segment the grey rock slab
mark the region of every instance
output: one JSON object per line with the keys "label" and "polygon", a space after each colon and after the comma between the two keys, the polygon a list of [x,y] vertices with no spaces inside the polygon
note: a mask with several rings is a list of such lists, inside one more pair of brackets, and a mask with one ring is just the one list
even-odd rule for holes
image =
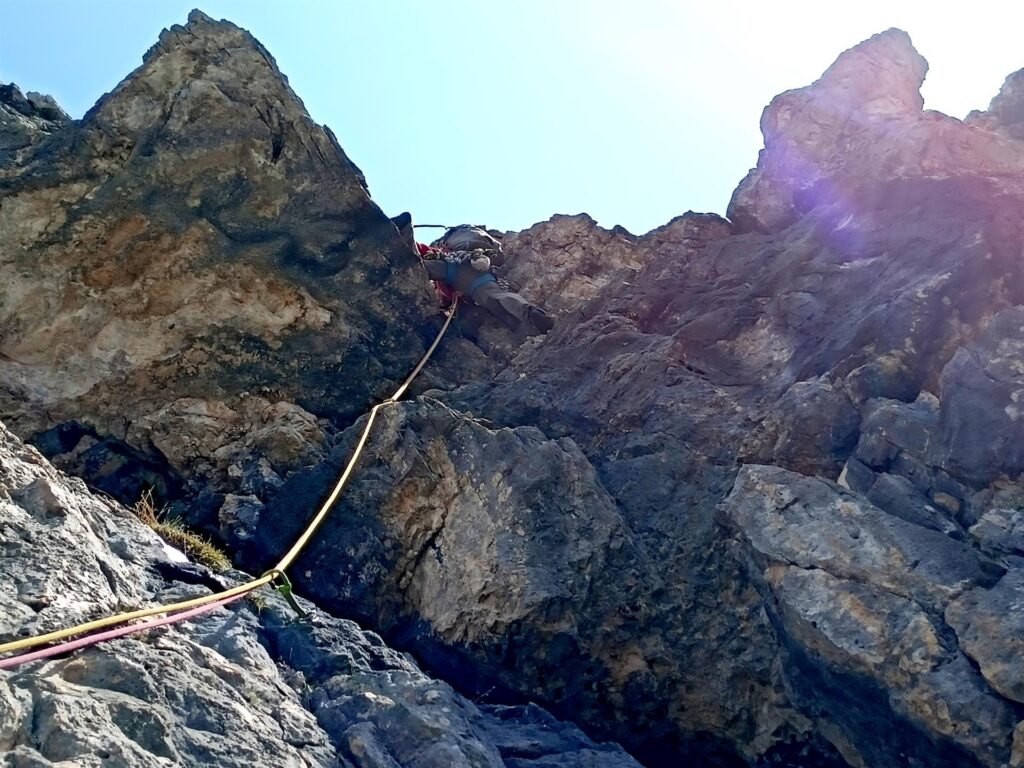
{"label": "grey rock slab", "polygon": [[[974,754],[984,755],[985,764],[997,765],[1005,758],[1015,718],[1013,708],[993,692],[961,652],[947,647],[942,628],[915,602],[872,585],[839,579],[822,570],[805,570],[789,566],[774,566],[765,577],[779,603],[778,610],[787,637],[833,676],[846,675],[852,680],[871,680],[897,715],[927,732],[938,734]],[[863,742],[864,734],[854,734],[854,742]]]}
{"label": "grey rock slab", "polygon": [[1013,509],[996,507],[983,513],[978,521],[969,530],[970,536],[977,541],[983,550],[993,555],[1024,555],[1024,509]]}
{"label": "grey rock slab", "polygon": [[480,717],[470,703],[453,694],[448,686],[428,679],[420,674],[395,670],[384,674],[360,674],[331,678],[323,682],[312,696],[311,702],[319,720],[330,732],[339,734],[353,761],[358,765],[364,764],[364,753],[387,757],[396,765],[421,768],[476,767],[498,768],[503,763],[495,746],[477,734],[473,721]]}
{"label": "grey rock slab", "polygon": [[917,525],[959,538],[964,533],[949,512],[937,507],[908,480],[901,476],[882,472],[864,495],[868,501],[892,515]]}
{"label": "grey rock slab", "polygon": [[615,744],[596,745],[577,728],[560,721],[536,705],[514,706],[490,706],[482,707],[489,717],[485,722],[486,729],[508,768],[539,768],[543,766],[566,766],[570,768],[637,768],[640,764]]}
{"label": "grey rock slab", "polygon": [[[308,705],[341,753],[356,766],[507,766],[508,744],[533,743],[532,756],[547,765],[564,759],[566,765],[585,764],[590,755],[617,756],[621,761],[610,765],[636,765],[617,744],[597,744],[571,724],[558,720],[538,706],[516,707],[478,706],[455,692],[449,685],[424,675],[408,656],[389,648],[379,636],[359,629],[357,625],[316,611],[306,622],[294,623],[278,600],[260,614],[266,640],[277,656],[287,659],[300,679],[294,685],[307,692]],[[542,731],[549,735],[546,739],[533,740]]]}
{"label": "grey rock slab", "polygon": [[939,460],[953,471],[975,482],[990,482],[1001,475],[1015,477],[1024,472],[1024,307],[1015,307],[998,313],[979,340],[968,347],[959,349],[943,370],[941,383],[940,444],[936,450]]}
{"label": "grey rock slab", "polygon": [[[428,637],[479,649],[476,653],[504,655],[503,633],[514,628],[521,641],[536,652],[529,671],[502,672],[529,682],[530,689],[556,677],[577,686],[565,664],[578,653],[608,653],[623,623],[620,600],[642,588],[645,565],[631,534],[577,446],[568,440],[551,441],[535,428],[492,430],[427,398],[383,410],[361,462],[362,469],[295,569],[298,584],[330,605],[346,606],[388,631],[419,621]],[[348,441],[326,463],[287,482],[279,503],[272,502],[260,519],[258,542],[266,551],[280,549],[303,523],[291,513],[296,505],[309,510],[352,449]],[[620,582],[618,595],[598,586],[609,578]]]}
{"label": "grey rock slab", "polygon": [[[971,759],[984,766],[1003,766],[1011,753],[1014,723],[1019,715],[1017,710],[985,683],[972,663],[962,652],[953,656],[950,661],[922,674],[909,690],[892,692],[893,703],[901,711],[910,712],[911,722],[925,723],[930,732],[964,749],[959,761],[966,764]],[[942,747],[938,747],[936,756],[942,755]]]}
{"label": "grey rock slab", "polygon": [[948,657],[935,628],[918,605],[911,600],[868,585],[835,577],[822,570],[805,570],[789,566],[772,568],[766,577],[779,601],[788,636],[830,663],[873,676],[890,676],[888,683],[904,684],[907,676],[935,668]]}
{"label": "grey rock slab", "polygon": [[989,684],[1002,695],[1016,702],[1024,703],[1024,571],[1014,568],[995,585],[987,589],[972,589],[950,604],[946,610],[946,619],[956,632],[961,646],[968,655],[976,661]]}
{"label": "grey rock slab", "polygon": [[923,460],[927,457],[936,438],[939,413],[939,404],[936,398],[925,395],[911,403],[879,398],[868,400],[863,409],[860,439],[855,454],[858,459],[870,466],[884,470],[900,451]]}
{"label": "grey rock slab", "polygon": [[[295,693],[280,683],[278,669],[250,628],[239,644],[231,645],[240,612],[221,609],[191,624],[163,629],[0,673],[0,707],[5,725],[0,739],[12,753],[12,764],[49,761],[66,764],[129,766],[152,766],[182,763],[246,766],[268,760],[284,766],[336,765],[329,741]],[[5,585],[4,601],[13,604],[1,623],[3,640],[48,631],[166,599],[203,594],[203,588],[166,583],[157,573],[167,563],[161,540],[121,506],[91,494],[80,481],[63,476],[0,424],[0,540],[5,552],[0,568]],[[302,751],[288,741],[280,726],[283,711],[290,713],[294,732],[306,734]],[[207,633],[215,637],[222,653],[192,638]]]}
{"label": "grey rock slab", "polygon": [[755,439],[772,443],[769,450],[764,452],[766,461],[806,474],[818,474],[835,477],[839,474],[845,459],[857,442],[859,415],[844,392],[822,378],[794,383],[773,406],[761,427],[764,433]]}
{"label": "grey rock slab", "polygon": [[802,568],[819,568],[839,578],[870,584],[933,607],[942,606],[972,586],[994,584],[1000,570],[986,563],[972,548],[939,533],[886,514],[861,497],[825,480],[802,476],[777,467],[750,465],[741,468],[730,496],[722,504],[724,515],[749,543],[766,561],[792,564]]}

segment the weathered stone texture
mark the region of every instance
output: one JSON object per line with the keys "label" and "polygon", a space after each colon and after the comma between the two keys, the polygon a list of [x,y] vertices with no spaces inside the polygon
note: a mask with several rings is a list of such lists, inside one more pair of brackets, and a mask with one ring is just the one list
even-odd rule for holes
{"label": "weathered stone texture", "polygon": [[[924,110],[920,91],[928,66],[903,30],[889,29],[845,51],[815,84],[778,95],[765,110],[760,125],[766,143],[756,166],[738,186],[729,205],[728,216],[742,231],[777,231],[792,223],[804,212],[824,201],[843,201],[877,180],[971,176],[1003,177],[1020,192],[1019,176],[1024,169],[1024,155],[1011,134],[977,129],[940,113]],[[1005,104],[1006,112],[1013,113],[1011,87],[1004,87],[1006,95],[994,103],[999,124],[1008,119],[999,108]]]}
{"label": "weathered stone texture", "polygon": [[[314,458],[319,431],[310,414],[344,423],[360,412],[366,400],[399,379],[424,350],[431,299],[415,261],[386,216],[371,202],[361,173],[345,156],[330,131],[313,122],[266,50],[245,31],[194,12],[187,25],[167,29],[136,70],[77,123],[57,122],[4,105],[3,126],[36,128],[31,149],[6,156],[0,184],[0,379],[0,415],[25,435],[69,422],[81,423],[139,449],[159,451],[178,474],[202,482],[225,482],[224,471],[244,455],[280,467],[300,466]],[[254,422],[263,425],[264,438],[251,436]],[[243,431],[246,443],[227,450]]]}
{"label": "weathered stone texture", "polygon": [[[928,67],[903,31],[888,30],[847,51],[812,85],[777,96],[761,119],[766,147],[722,217],[689,212],[640,237],[580,215],[558,217],[504,237],[504,275],[558,319],[550,335],[526,340],[465,309],[408,402],[384,408],[349,488],[291,575],[324,609],[363,621],[463,692],[487,702],[478,707],[355,625],[321,614],[307,625],[289,623],[276,599],[259,618],[239,607],[193,625],[43,665],[46,676],[8,675],[0,689],[0,743],[14,765],[62,742],[85,762],[106,751],[129,764],[220,748],[251,764],[255,754],[345,765],[631,765],[615,744],[598,745],[558,717],[622,744],[648,765],[965,768],[1022,764],[1021,570],[1024,566],[1024,171],[1019,72],[1010,77],[988,110],[963,122],[923,109],[919,88]],[[266,51],[244,31],[194,12],[187,25],[167,30],[139,68],[77,123],[44,97],[0,90],[0,415],[58,463],[126,500],[149,488],[231,547],[238,563],[258,570],[275,562],[331,488],[358,436],[360,415],[407,373],[440,322],[414,258],[328,130],[314,124]],[[0,528],[14,589],[1,593],[0,632],[49,628],[135,602],[211,588],[212,575],[167,560],[159,544],[120,509],[45,467],[39,455],[8,437]],[[187,702],[156,683],[140,696],[106,682],[149,662],[204,681]],[[261,723],[260,735],[235,743],[212,738],[230,710]],[[53,567],[33,565],[37,540],[47,540]],[[24,733],[66,722],[74,738]],[[64,549],[82,561],[70,570],[56,559]],[[290,742],[274,719],[302,735]],[[255,694],[237,681],[253,674]]]}
{"label": "weathered stone texture", "polygon": [[[538,764],[585,765],[593,754],[602,766],[637,766],[617,745],[597,744],[572,727],[539,710],[489,715],[446,685],[423,674],[409,658],[388,648],[378,636],[321,613],[298,623],[280,598],[266,593],[263,607],[243,601],[197,619],[0,673],[0,758],[4,765],[147,766],[167,765],[280,766],[332,766],[409,765],[438,767],[503,767],[503,755],[531,751]],[[0,572],[6,588],[0,592],[0,641],[45,632],[120,611],[198,596],[223,585],[203,567],[186,563],[124,507],[90,493],[81,482],[55,471],[35,449],[20,442],[0,423]],[[533,736],[539,720],[546,725],[547,741],[538,745]]]}

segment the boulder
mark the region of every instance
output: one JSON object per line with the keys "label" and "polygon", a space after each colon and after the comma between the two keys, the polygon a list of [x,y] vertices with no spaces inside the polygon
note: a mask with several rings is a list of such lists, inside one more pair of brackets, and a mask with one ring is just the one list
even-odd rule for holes
{"label": "boulder", "polygon": [[973,589],[949,605],[946,611],[946,619],[956,632],[959,642],[966,652],[979,666],[985,678],[1000,695],[1019,703],[1024,703],[1024,666],[1020,663],[1024,656],[1024,572],[1017,569],[1010,572],[994,586],[988,589]]}
{"label": "boulder", "polygon": [[1024,473],[1024,307],[1016,307],[997,313],[983,335],[971,346],[959,349],[943,371],[941,380],[940,445],[936,447],[937,460],[968,481],[984,484],[1000,476],[1016,477]]}
{"label": "boulder", "polygon": [[773,406],[755,434],[742,448],[744,459],[748,461],[767,461],[803,473],[837,477],[856,443],[858,434],[859,415],[844,392],[822,379],[794,383]]}
{"label": "boulder", "polygon": [[881,511],[862,498],[826,480],[801,476],[778,467],[749,465],[742,469],[724,506],[729,522],[741,529],[751,548],[761,556],[806,569],[820,569],[848,581],[875,583],[889,592],[933,608],[944,605],[973,585],[991,585],[1002,572],[967,545]]}
{"label": "boulder", "polygon": [[978,522],[969,529],[970,536],[975,539],[983,550],[993,555],[1010,555],[1024,559],[1024,505],[1018,502],[1019,507],[1012,509],[997,506],[983,513]]}

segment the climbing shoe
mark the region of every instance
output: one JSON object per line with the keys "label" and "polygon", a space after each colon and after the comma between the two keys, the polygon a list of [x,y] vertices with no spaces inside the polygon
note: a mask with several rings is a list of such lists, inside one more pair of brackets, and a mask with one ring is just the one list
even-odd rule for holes
{"label": "climbing shoe", "polygon": [[540,332],[544,334],[551,330],[554,324],[554,320],[538,307],[532,306],[527,311],[527,317],[530,323]]}

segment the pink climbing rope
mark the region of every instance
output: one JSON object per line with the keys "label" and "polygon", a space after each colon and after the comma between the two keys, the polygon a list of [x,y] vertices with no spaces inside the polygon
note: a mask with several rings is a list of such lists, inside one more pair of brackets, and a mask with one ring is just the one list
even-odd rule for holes
{"label": "pink climbing rope", "polygon": [[243,593],[212,602],[187,611],[124,626],[39,650],[0,660],[0,670],[12,669],[22,664],[66,653],[103,642],[152,629],[161,626],[187,620],[226,605],[245,596]]}

